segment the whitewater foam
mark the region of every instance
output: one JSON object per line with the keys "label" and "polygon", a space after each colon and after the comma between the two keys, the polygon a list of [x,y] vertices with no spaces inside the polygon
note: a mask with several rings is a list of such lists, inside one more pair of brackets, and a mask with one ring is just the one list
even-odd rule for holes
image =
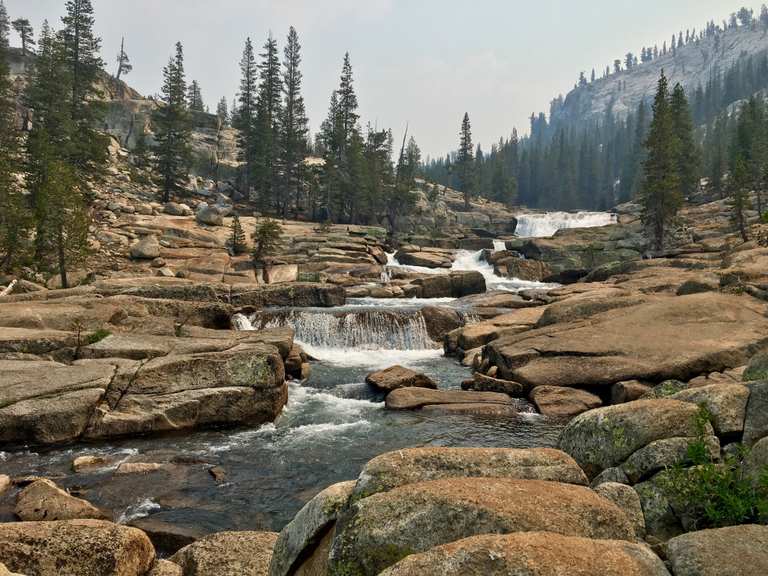
{"label": "whitewater foam", "polygon": [[564,212],[550,212],[541,214],[522,214],[517,216],[518,221],[515,234],[520,237],[550,237],[560,230],[569,229],[599,227],[614,224],[619,220],[616,214],[604,212],[578,212],[574,213]]}
{"label": "whitewater foam", "polygon": [[161,509],[161,506],[151,498],[147,498],[138,501],[124,510],[118,517],[117,524],[126,524],[134,520],[145,517],[157,510]]}
{"label": "whitewater foam", "polygon": [[369,367],[373,369],[382,369],[396,364],[408,367],[441,357],[443,353],[441,348],[422,349],[416,350],[390,349],[370,349],[366,350],[351,348],[322,347],[299,341],[298,344],[313,358],[341,367]]}
{"label": "whitewater foam", "polygon": [[487,290],[500,290],[513,292],[517,292],[528,289],[548,290],[558,287],[558,285],[532,281],[528,281],[514,278],[505,278],[495,274],[493,266],[483,259],[483,251],[472,252],[465,250],[459,250],[456,255],[452,270],[457,271],[476,271],[481,273],[485,279]]}

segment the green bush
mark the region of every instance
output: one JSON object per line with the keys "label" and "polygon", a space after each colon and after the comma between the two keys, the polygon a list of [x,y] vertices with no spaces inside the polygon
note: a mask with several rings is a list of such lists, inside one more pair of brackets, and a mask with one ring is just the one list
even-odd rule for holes
{"label": "green bush", "polygon": [[100,329],[88,335],[87,340],[88,344],[94,344],[110,336],[111,332],[104,329]]}
{"label": "green bush", "polygon": [[768,523],[768,467],[764,468],[757,479],[745,476],[743,464],[749,453],[749,449],[742,446],[724,458],[723,462],[711,462],[705,441],[711,414],[702,405],[696,417],[696,438],[688,445],[687,460],[693,464],[689,468],[680,464],[670,468],[661,476],[661,485],[673,509],[682,512],[695,529],[720,527],[748,523]]}

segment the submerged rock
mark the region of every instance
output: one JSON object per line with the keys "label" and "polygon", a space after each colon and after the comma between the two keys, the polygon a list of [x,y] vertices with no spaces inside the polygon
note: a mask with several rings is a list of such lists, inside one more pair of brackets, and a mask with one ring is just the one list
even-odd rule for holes
{"label": "submerged rock", "polygon": [[509,575],[542,576],[670,576],[663,562],[646,547],[640,544],[613,540],[599,540],[561,535],[548,532],[530,532],[505,535],[489,535],[475,536],[437,547],[422,553],[408,556],[390,568],[380,573],[380,576],[505,576]]}
{"label": "submerged rock", "polygon": [[369,374],[366,378],[366,383],[380,390],[387,392],[402,388],[423,388],[436,389],[437,385],[432,379],[425,375],[401,366],[392,366],[392,367]]}
{"label": "submerged rock", "polygon": [[393,410],[405,410],[422,408],[429,405],[462,404],[494,404],[512,406],[513,402],[509,395],[489,392],[471,392],[447,390],[434,390],[422,388],[400,388],[390,393],[386,399],[386,408]]}
{"label": "submerged rock", "polygon": [[108,519],[108,515],[85,500],[73,496],[57,486],[52,481],[45,479],[40,479],[27,486],[18,494],[14,512],[21,521],[52,521],[82,519],[93,519],[104,520]]}
{"label": "submerged rock", "polygon": [[546,481],[490,478],[453,478],[411,484],[355,501],[339,521],[330,557],[330,574],[376,574],[408,555],[426,551],[436,546],[479,534],[542,531],[589,538],[634,540],[634,529],[623,512],[614,505],[585,487]]}
{"label": "submerged rock", "polygon": [[586,485],[588,479],[572,458],[561,451],[546,448],[528,449],[484,448],[437,448],[411,448],[387,453],[374,458],[365,465],[355,486],[354,495],[356,499],[391,490],[400,486],[426,481],[449,478],[486,477],[552,481],[582,485]]}

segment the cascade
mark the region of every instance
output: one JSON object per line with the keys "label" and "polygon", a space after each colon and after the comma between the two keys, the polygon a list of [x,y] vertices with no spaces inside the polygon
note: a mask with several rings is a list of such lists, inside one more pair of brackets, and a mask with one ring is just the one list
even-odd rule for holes
{"label": "cascade", "polygon": [[554,235],[557,231],[565,229],[599,227],[617,223],[618,219],[616,214],[605,212],[579,212],[575,213],[561,212],[552,212],[541,214],[523,214],[517,216],[518,222],[515,234],[520,237],[549,237]]}

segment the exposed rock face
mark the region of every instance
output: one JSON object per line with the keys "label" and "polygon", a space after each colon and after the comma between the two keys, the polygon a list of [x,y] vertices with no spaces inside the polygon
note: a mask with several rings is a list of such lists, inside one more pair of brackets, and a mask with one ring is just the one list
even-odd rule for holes
{"label": "exposed rock face", "polygon": [[16,516],[23,521],[51,521],[85,519],[93,519],[104,520],[108,519],[106,514],[85,500],[72,496],[47,479],[40,479],[27,486],[18,494],[15,509]]}
{"label": "exposed rock face", "polygon": [[426,324],[429,335],[435,341],[441,342],[446,334],[464,325],[464,321],[456,310],[445,307],[427,306],[422,309],[421,313]]}
{"label": "exposed rock face", "polygon": [[768,379],[768,352],[760,353],[751,358],[747,367],[743,375],[744,381],[749,381],[764,380]]}
{"label": "exposed rock face", "polygon": [[750,393],[745,416],[744,425],[743,443],[748,446],[752,445],[762,438],[768,436],[768,380],[752,382],[748,385]]}
{"label": "exposed rock face", "polygon": [[339,521],[330,558],[330,574],[376,574],[410,554],[426,551],[436,546],[478,534],[541,531],[591,538],[630,540],[634,539],[634,530],[626,516],[614,505],[585,487],[544,481],[489,478],[455,478],[417,483],[401,487],[356,501]]}
{"label": "exposed rock face", "polygon": [[241,576],[246,574],[256,576],[267,576],[273,548],[279,534],[268,532],[222,532],[204,538],[182,549],[169,559],[182,568],[185,576]]}
{"label": "exposed rock face", "polygon": [[768,526],[743,525],[688,533],[671,539],[667,544],[667,553],[671,568],[675,576],[755,576],[768,573]]}
{"label": "exposed rock face", "polygon": [[421,289],[419,297],[426,298],[432,298],[447,297],[460,298],[465,296],[484,293],[486,289],[485,279],[479,272],[471,271],[465,272],[452,272],[449,274],[428,276],[414,280],[413,284]]}
{"label": "exposed rock face", "polygon": [[380,576],[490,576],[503,575],[554,576],[558,575],[581,576],[670,576],[663,562],[647,548],[639,544],[613,540],[593,540],[544,532],[530,532],[505,535],[491,535],[475,536],[437,547],[423,553],[410,555],[383,572]]}
{"label": "exposed rock face", "polygon": [[355,499],[390,490],[398,487],[425,481],[461,477],[487,477],[551,481],[583,485],[587,483],[586,477],[574,460],[564,453],[553,449],[535,449],[445,448],[411,448],[381,455],[368,462],[361,473],[354,490]]}
{"label": "exposed rock face", "polygon": [[400,264],[412,266],[420,266],[428,268],[450,268],[453,262],[453,255],[451,251],[441,250],[429,250],[407,251],[402,249],[396,253],[395,257]]}
{"label": "exposed rock face", "polygon": [[147,576],[184,576],[182,568],[176,564],[166,560],[158,560],[150,571]]}
{"label": "exposed rock face", "polygon": [[369,374],[366,378],[366,383],[382,391],[389,392],[401,388],[424,388],[437,389],[437,385],[432,379],[425,375],[400,366],[392,366],[392,367]]}
{"label": "exposed rock face", "polygon": [[13,571],[36,576],[59,576],[65,574],[72,576],[143,576],[150,570],[156,557],[151,543],[144,533],[136,529],[96,520],[73,520],[57,522],[24,522],[0,524],[0,557],[8,568]]}
{"label": "exposed rock face", "polygon": [[587,323],[561,324],[519,334],[502,335],[486,347],[484,354],[492,364],[499,367],[501,377],[532,385],[575,386],[608,386],[618,382],[635,379],[658,381],[674,378],[688,380],[703,373],[715,372],[741,365],[756,350],[768,343],[768,319],[764,316],[765,308],[754,300],[735,296],[709,293],[666,299],[605,313]]}
{"label": "exposed rock face", "polygon": [[269,569],[269,576],[289,576],[295,570],[302,574],[302,566],[309,557],[310,560],[315,551],[325,555],[323,561],[327,562],[328,550],[318,546],[324,535],[333,533],[333,527],[340,511],[346,506],[355,485],[354,481],[332,485],[321,492],[302,508],[294,518],[281,532],[275,543],[273,554]]}
{"label": "exposed rock face", "polygon": [[540,386],[533,389],[530,394],[530,398],[536,406],[540,413],[550,416],[565,418],[574,416],[603,405],[600,397],[582,390],[552,386]]}
{"label": "exposed rock face", "polygon": [[[656,440],[669,438],[695,436],[696,432],[695,418],[698,412],[696,405],[674,400],[641,400],[625,404],[595,409],[580,415],[570,422],[563,432],[560,439],[560,448],[572,456],[591,478],[605,469],[619,465],[637,450]],[[711,427],[707,425],[711,434]]]}

